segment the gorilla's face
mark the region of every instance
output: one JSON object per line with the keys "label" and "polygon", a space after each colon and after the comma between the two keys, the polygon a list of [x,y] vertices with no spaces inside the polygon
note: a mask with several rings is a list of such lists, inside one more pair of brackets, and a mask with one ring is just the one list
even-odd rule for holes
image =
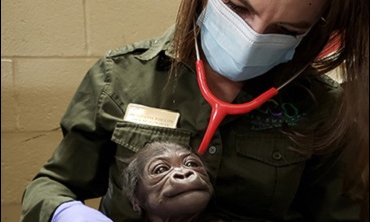
{"label": "gorilla's face", "polygon": [[138,202],[148,215],[156,215],[161,218],[170,216],[173,217],[185,217],[199,213],[205,208],[212,194],[213,190],[212,186],[205,168],[202,162],[198,156],[184,149],[169,149],[152,156],[147,162],[144,168],[137,192]]}

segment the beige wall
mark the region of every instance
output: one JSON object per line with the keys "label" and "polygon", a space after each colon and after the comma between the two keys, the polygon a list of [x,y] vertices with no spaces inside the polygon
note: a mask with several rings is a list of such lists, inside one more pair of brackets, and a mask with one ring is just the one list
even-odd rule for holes
{"label": "beige wall", "polygon": [[[107,51],[135,41],[149,38],[160,35],[164,30],[174,22],[180,0],[27,0],[1,0],[1,7],[1,222],[19,221],[21,196],[25,187],[49,157],[61,139],[61,133],[59,128],[59,122],[73,94],[85,73],[94,62]],[[92,206],[96,206],[97,200],[87,203]]]}

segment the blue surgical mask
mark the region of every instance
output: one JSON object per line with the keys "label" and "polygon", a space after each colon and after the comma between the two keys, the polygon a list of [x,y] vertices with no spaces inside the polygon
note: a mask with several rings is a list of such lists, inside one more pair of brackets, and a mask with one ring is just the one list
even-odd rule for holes
{"label": "blue surgical mask", "polygon": [[279,34],[258,34],[238,15],[220,0],[209,0],[204,10],[197,20],[197,24],[201,30],[201,46],[208,62],[214,71],[234,81],[241,81],[253,78],[263,74],[278,64],[291,60],[294,54],[296,46],[298,45],[305,34],[294,36]]}

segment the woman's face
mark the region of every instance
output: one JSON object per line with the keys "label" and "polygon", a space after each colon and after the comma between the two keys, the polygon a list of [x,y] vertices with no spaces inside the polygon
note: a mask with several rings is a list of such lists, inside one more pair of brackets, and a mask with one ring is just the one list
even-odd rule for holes
{"label": "woman's face", "polygon": [[326,0],[222,0],[225,4],[241,17],[252,29],[258,33],[263,34],[275,33],[279,34],[296,35],[303,34],[309,30],[320,18],[322,14]]}

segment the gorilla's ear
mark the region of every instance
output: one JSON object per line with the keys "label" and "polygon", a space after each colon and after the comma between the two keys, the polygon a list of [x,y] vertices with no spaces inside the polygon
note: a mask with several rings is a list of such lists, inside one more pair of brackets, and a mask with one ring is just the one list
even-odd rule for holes
{"label": "gorilla's ear", "polygon": [[139,201],[136,197],[132,197],[134,198],[130,198],[132,199],[130,200],[133,207],[133,210],[139,215],[143,214],[142,213],[142,210],[140,206]]}

